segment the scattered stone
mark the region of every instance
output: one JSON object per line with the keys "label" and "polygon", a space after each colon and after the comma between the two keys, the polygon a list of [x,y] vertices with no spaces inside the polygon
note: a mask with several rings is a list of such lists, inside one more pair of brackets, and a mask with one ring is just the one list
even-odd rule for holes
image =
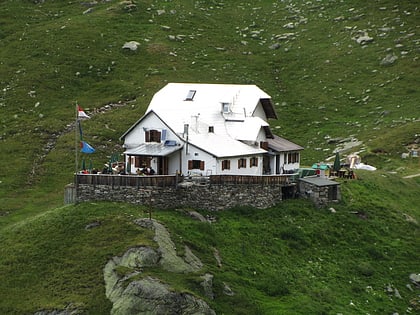
{"label": "scattered stone", "polygon": [[122,47],[122,49],[128,49],[132,51],[136,51],[137,50],[139,45],[141,44],[135,41],[128,41],[130,42],[126,42]]}
{"label": "scattered stone", "polygon": [[381,60],[380,65],[383,66],[389,66],[395,63],[398,58],[396,55],[392,54],[389,54]]}
{"label": "scattered stone", "polygon": [[85,226],[85,230],[89,230],[100,226],[101,224],[101,222],[99,221],[95,221],[91,223],[90,223]]}
{"label": "scattered stone", "polygon": [[282,46],[278,43],[274,43],[274,44],[269,46],[270,49],[275,50],[280,48]]}
{"label": "scattered stone", "polygon": [[223,283],[223,293],[226,295],[230,296],[234,296],[235,294],[231,289],[226,283]]}
{"label": "scattered stone", "polygon": [[406,221],[409,222],[416,224],[418,224],[418,221],[414,218],[411,216],[407,214],[403,213],[403,215]]}
{"label": "scattered stone", "polygon": [[130,12],[133,11],[137,9],[137,5],[133,2],[135,1],[128,0],[127,1],[123,1],[118,4],[123,8],[123,10]]}
{"label": "scattered stone", "polygon": [[201,222],[207,222],[207,219],[202,215],[198,212],[196,211],[190,211],[187,213],[191,216],[190,217]]}
{"label": "scattered stone", "polygon": [[420,274],[417,274],[413,273],[409,275],[409,278],[412,283],[418,288],[420,288]]}
{"label": "scattered stone", "polygon": [[220,269],[222,266],[222,262],[219,251],[215,248],[213,248],[213,253],[217,263],[217,265]]}
{"label": "scattered stone", "polygon": [[92,13],[94,10],[93,8],[89,8],[83,12],[83,15]]}
{"label": "scattered stone", "polygon": [[357,43],[361,45],[365,45],[371,42],[373,42],[374,39],[373,38],[369,36],[367,32],[361,32],[363,33],[359,34],[354,38]]}
{"label": "scattered stone", "polygon": [[295,24],[293,22],[289,22],[291,23],[288,23],[282,26],[284,27],[282,28],[293,29],[295,28]]}

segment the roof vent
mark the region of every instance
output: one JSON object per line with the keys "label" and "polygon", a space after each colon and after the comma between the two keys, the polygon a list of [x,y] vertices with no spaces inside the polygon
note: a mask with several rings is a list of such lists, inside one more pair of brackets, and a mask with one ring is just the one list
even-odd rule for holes
{"label": "roof vent", "polygon": [[221,103],[222,109],[222,113],[229,113],[230,111],[230,106],[231,104],[227,102],[223,102]]}

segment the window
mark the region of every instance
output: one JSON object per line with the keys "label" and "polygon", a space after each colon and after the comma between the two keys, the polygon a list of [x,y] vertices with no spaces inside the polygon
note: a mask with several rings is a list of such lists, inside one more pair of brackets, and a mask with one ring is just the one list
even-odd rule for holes
{"label": "window", "polygon": [[156,142],[160,143],[161,141],[161,132],[157,130],[146,130],[145,133],[145,142]]}
{"label": "window", "polygon": [[298,163],[299,161],[299,153],[297,152],[292,152],[287,154],[287,163],[289,164],[294,163]]}
{"label": "window", "polygon": [[246,168],[246,161],[248,161],[244,158],[240,158],[238,161],[238,169],[241,168]]}
{"label": "window", "polygon": [[225,169],[229,170],[230,168],[230,160],[223,160],[222,163],[222,170],[226,170]]}
{"label": "window", "polygon": [[185,100],[188,101],[192,101],[196,93],[196,90],[189,90],[189,91]]}
{"label": "window", "polygon": [[258,165],[258,157],[251,157],[250,160],[250,167],[254,167],[253,166],[257,167]]}
{"label": "window", "polygon": [[189,170],[196,169],[204,170],[204,165],[205,165],[204,161],[198,160],[189,160],[188,163],[188,168]]}
{"label": "window", "polygon": [[210,133],[214,133],[214,126],[209,126],[208,131]]}

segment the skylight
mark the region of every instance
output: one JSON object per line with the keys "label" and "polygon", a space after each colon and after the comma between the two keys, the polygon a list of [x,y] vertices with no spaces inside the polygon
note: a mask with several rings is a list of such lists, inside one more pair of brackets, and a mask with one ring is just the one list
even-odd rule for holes
{"label": "skylight", "polygon": [[188,101],[192,101],[196,93],[196,90],[189,90],[189,91],[185,100]]}

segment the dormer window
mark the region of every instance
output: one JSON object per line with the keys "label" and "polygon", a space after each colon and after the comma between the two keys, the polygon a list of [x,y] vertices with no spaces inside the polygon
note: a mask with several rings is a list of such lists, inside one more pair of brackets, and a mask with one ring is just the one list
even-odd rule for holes
{"label": "dormer window", "polygon": [[196,90],[189,90],[189,91],[185,100],[188,101],[192,101],[196,93]]}
{"label": "dormer window", "polygon": [[222,107],[222,113],[229,113],[230,111],[230,103],[224,102],[221,103]]}

